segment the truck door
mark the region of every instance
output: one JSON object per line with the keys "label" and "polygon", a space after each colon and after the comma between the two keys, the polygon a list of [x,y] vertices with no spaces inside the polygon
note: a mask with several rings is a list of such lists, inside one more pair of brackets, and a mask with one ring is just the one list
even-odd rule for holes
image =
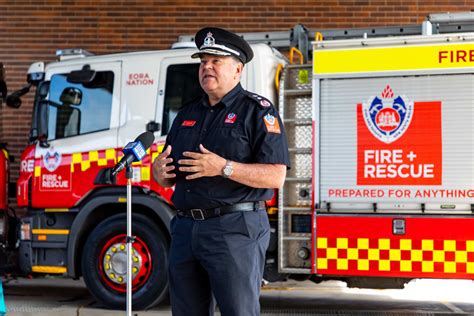
{"label": "truck door", "polygon": [[115,150],[117,146],[117,135],[119,120],[121,69],[121,62],[103,63],[87,63],[95,73],[94,79],[87,83],[71,83],[68,79],[68,75],[73,71],[81,70],[84,64],[85,63],[65,66],[59,63],[50,67],[47,72],[46,79],[50,81],[48,97],[47,125],[48,129],[46,146],[41,142],[36,145],[35,160],[34,182],[32,196],[32,206],[40,208],[66,208],[74,206],[77,202],[81,198],[94,187],[94,180],[99,170],[105,166],[112,166],[116,159]]}
{"label": "truck door", "polygon": [[157,101],[156,121],[161,123],[161,131],[159,143],[164,143],[167,135],[176,116],[179,110],[187,103],[198,97],[204,93],[199,84],[198,76],[199,62],[196,62],[196,59],[192,59],[188,56],[177,56],[163,59],[160,69],[159,89]]}

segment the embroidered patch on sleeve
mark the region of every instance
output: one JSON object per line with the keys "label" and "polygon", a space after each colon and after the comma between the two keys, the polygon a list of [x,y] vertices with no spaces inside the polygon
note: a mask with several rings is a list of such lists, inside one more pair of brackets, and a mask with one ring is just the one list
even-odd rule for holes
{"label": "embroidered patch on sleeve", "polygon": [[268,114],[264,116],[264,122],[269,133],[275,133],[280,134],[281,132],[278,120],[273,115],[269,114]]}

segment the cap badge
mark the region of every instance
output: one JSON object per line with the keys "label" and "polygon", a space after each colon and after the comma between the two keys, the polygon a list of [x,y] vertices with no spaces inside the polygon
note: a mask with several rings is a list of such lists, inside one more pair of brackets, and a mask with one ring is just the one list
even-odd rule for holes
{"label": "cap badge", "polygon": [[215,40],[212,33],[210,32],[208,32],[207,35],[204,40],[202,47],[207,47],[214,46],[215,42]]}

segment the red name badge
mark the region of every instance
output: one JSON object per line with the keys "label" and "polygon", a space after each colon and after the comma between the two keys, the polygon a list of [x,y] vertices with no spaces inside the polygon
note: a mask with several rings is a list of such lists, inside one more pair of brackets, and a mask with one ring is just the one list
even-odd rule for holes
{"label": "red name badge", "polygon": [[181,126],[191,127],[195,125],[196,121],[194,120],[186,120],[182,122]]}

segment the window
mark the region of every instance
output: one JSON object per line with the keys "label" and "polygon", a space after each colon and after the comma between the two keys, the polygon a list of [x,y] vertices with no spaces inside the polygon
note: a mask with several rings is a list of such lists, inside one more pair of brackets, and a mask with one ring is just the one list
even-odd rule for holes
{"label": "window", "polygon": [[167,71],[163,115],[162,126],[163,124],[162,135],[167,135],[176,116],[179,111],[183,106],[185,104],[200,96],[204,93],[200,86],[198,77],[199,65],[198,63],[194,64],[179,64],[168,66]]}
{"label": "window", "polygon": [[100,131],[109,129],[110,125],[113,91],[114,74],[110,71],[97,72],[93,81],[86,84],[72,84],[67,81],[67,74],[57,74],[52,76],[50,85],[49,96],[48,133],[48,140],[58,139]]}

